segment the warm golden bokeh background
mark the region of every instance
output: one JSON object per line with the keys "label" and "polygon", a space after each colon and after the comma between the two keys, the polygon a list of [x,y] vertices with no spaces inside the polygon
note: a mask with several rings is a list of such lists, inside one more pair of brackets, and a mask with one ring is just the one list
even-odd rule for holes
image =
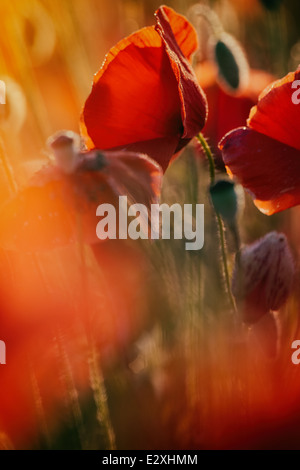
{"label": "warm golden bokeh background", "polygon": [[[295,295],[284,310],[286,342],[280,360],[273,362],[257,350],[255,341],[246,345],[228,329],[228,324],[221,314],[228,309],[223,297],[216,294],[222,285],[218,270],[217,240],[211,216],[207,214],[207,239],[205,252],[191,256],[177,244],[163,245],[153,252],[150,263],[146,253],[127,246],[116,252],[111,245],[100,249],[101,270],[87,247],[68,247],[39,255],[0,251],[0,338],[7,342],[8,365],[0,368],[0,430],[4,431],[1,447],[67,448],[74,447],[99,448],[103,445],[95,416],[100,404],[92,396],[97,394],[95,365],[97,360],[86,343],[92,328],[96,338],[94,347],[101,356],[106,372],[112,418],[119,448],[188,448],[272,446],[299,445],[293,430],[300,412],[297,399],[300,382],[296,368],[291,368],[289,342],[297,333],[299,300]],[[0,77],[7,85],[7,105],[0,105],[0,204],[21,187],[46,158],[46,139],[56,131],[63,129],[79,130],[79,114],[91,88],[93,75],[99,68],[109,48],[126,35],[153,22],[153,14],[161,2],[148,0],[0,0]],[[273,76],[282,76],[300,63],[300,8],[298,0],[287,0],[279,12],[268,13],[258,0],[216,0],[204,2],[218,13],[226,30],[239,39],[247,54],[251,68],[267,73],[261,83],[257,74],[253,80],[254,95],[247,95],[237,113],[247,114],[261,87]],[[298,208],[268,220],[248,202],[247,215],[243,221],[242,234],[245,241],[251,241],[269,230],[278,229],[288,231],[295,255],[300,251]],[[187,159],[176,164],[166,178],[164,194],[168,201],[184,200],[187,193],[190,150],[186,150]],[[170,0],[167,4],[186,15],[194,0]],[[201,173],[201,197],[205,198],[208,178]],[[198,60],[207,59],[205,49],[200,49]],[[209,83],[208,90],[215,96],[216,83]],[[201,67],[197,71],[198,81],[204,80]],[[222,113],[217,104],[212,113]],[[197,164],[204,174],[201,160]]]}

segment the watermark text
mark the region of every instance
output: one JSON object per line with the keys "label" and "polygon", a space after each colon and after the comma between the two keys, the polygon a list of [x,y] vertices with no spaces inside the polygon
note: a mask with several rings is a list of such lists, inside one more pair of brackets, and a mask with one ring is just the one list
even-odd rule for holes
{"label": "watermark text", "polygon": [[189,251],[200,250],[204,247],[204,204],[184,204],[183,207],[179,204],[174,204],[170,206],[167,204],[151,204],[150,211],[144,204],[136,204],[128,205],[128,201],[127,196],[119,196],[119,208],[111,204],[102,204],[97,207],[96,215],[101,218],[96,228],[97,237],[101,240],[112,239],[125,239],[129,238],[133,240],[142,239],[147,239],[156,240],[160,238],[165,239],[171,239],[172,237],[177,240],[185,239],[185,249]]}

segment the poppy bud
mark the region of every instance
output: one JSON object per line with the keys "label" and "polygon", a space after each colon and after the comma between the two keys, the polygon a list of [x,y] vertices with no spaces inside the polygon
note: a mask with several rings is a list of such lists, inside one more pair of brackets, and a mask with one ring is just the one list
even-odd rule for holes
{"label": "poppy bud", "polygon": [[238,41],[234,37],[229,34],[223,32],[218,36],[213,38],[211,45],[213,57],[218,67],[218,72],[220,84],[229,92],[234,93],[239,91],[247,86],[249,79],[249,67],[247,59]]}
{"label": "poppy bud", "polygon": [[69,174],[73,173],[79,165],[80,161],[80,136],[72,131],[63,131],[55,134],[47,140],[47,144],[53,154],[57,164],[64,173]]}
{"label": "poppy bud", "polygon": [[275,232],[271,232],[253,244],[243,248],[237,257],[236,264],[233,275],[232,286],[232,292],[236,299],[240,304],[244,322],[249,324],[257,322],[262,316],[272,311],[277,311],[286,301],[292,289],[294,276],[294,262],[285,235]]}
{"label": "poppy bud", "polygon": [[210,186],[210,194],[212,203],[216,212],[219,213],[224,220],[230,223],[234,222],[237,212],[238,208],[238,204],[237,195],[235,191],[235,186],[233,182],[224,180],[221,180],[214,184]]}
{"label": "poppy bud", "polygon": [[282,0],[260,0],[264,7],[269,10],[275,10],[281,6]]}

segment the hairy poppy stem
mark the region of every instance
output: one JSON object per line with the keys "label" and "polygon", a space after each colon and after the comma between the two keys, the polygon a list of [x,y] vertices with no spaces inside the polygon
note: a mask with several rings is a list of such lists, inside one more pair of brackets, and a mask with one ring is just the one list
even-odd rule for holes
{"label": "hairy poppy stem", "polygon": [[231,289],[229,271],[228,266],[226,249],[225,236],[223,222],[220,215],[216,212],[216,214],[218,225],[220,239],[221,243],[221,247],[223,264],[224,273],[226,285],[227,290],[231,306],[232,306],[234,312],[237,313],[237,309],[234,297],[233,296]]}
{"label": "hairy poppy stem", "polygon": [[[229,298],[230,304],[234,312],[237,313],[237,309],[234,297],[231,290],[230,279],[227,257],[225,235],[223,222],[221,217],[219,213],[215,210],[221,246],[221,250],[224,274],[227,292]],[[204,136],[200,132],[197,137],[197,138],[200,143],[209,163],[210,179],[211,185],[215,184],[215,165],[212,153],[210,148]]]}
{"label": "hairy poppy stem", "polygon": [[209,163],[210,179],[211,184],[214,184],[215,180],[215,165],[211,150],[206,140],[202,134],[200,132],[197,136],[197,138],[202,147],[203,150],[207,158]]}

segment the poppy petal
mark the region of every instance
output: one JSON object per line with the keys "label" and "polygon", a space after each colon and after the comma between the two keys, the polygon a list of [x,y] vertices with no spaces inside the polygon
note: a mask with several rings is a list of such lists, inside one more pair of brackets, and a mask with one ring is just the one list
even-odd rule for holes
{"label": "poppy petal", "polygon": [[163,38],[165,35],[164,31],[170,36],[175,38],[175,42],[171,38],[172,47],[180,57],[182,55],[190,61],[192,55],[198,50],[198,41],[197,34],[194,28],[185,17],[176,13],[173,9],[166,6],[163,6],[158,9],[155,15],[157,18],[158,25],[156,29],[161,32],[159,33]]}
{"label": "poppy petal", "polygon": [[230,94],[224,91],[217,82],[217,70],[214,64],[209,61],[205,61],[197,65],[196,69],[196,73],[198,80],[206,95],[208,102],[209,114],[203,133],[208,138],[216,159],[219,165],[219,151],[215,148],[222,137],[232,130],[244,125],[249,115],[251,108],[256,104],[261,91],[265,89],[270,83],[274,81],[274,77],[260,70],[250,69],[250,78],[248,87],[237,94]]}
{"label": "poppy petal", "polygon": [[297,71],[289,74],[284,78],[273,83],[260,95],[258,103],[251,111],[249,119],[247,123],[249,127],[261,133],[279,141],[285,144],[300,150],[299,123],[299,105],[294,104],[292,100],[293,95],[296,90],[291,87],[295,81],[300,80],[300,70]]}
{"label": "poppy petal", "polygon": [[168,58],[162,45],[162,40],[153,27],[148,27],[123,40],[110,51],[102,68],[95,77],[92,91],[86,102],[82,116],[81,129],[83,135],[90,138],[86,141],[88,148],[97,148],[106,149],[124,146],[137,142],[161,138],[167,135],[177,136],[179,142],[182,131],[182,126],[177,83]]}
{"label": "poppy petal", "polygon": [[[194,28],[182,17],[169,8],[165,7],[161,7],[156,13],[157,21],[156,29],[161,36],[165,44],[172,68],[178,84],[178,90],[181,102],[181,113],[184,130],[182,137],[184,139],[191,139],[201,131],[205,124],[207,113],[207,103],[205,95],[197,81],[195,74],[189,62],[186,57],[190,57],[191,53],[197,51],[197,40]],[[188,54],[185,57],[183,50]]]}
{"label": "poppy petal", "polygon": [[137,142],[130,144],[125,147],[120,147],[113,149],[108,150],[111,151],[118,151],[122,150],[132,152],[138,152],[147,155],[152,159],[157,162],[158,162],[164,172],[166,170],[170,162],[170,156],[175,154],[178,151],[182,149],[177,147],[183,142],[184,142],[184,147],[188,142],[185,143],[182,138],[178,145],[178,138],[170,136],[170,137],[155,139],[150,140],[141,142]]}
{"label": "poppy petal", "polygon": [[229,173],[238,178],[240,182],[251,194],[255,200],[256,206],[264,213],[268,215],[287,209],[295,205],[300,204],[300,151],[294,148],[277,141],[252,129],[246,128],[239,128],[226,135],[220,143],[219,147],[222,152],[224,162],[227,168]]}
{"label": "poppy petal", "polygon": [[[102,67],[95,77],[92,91],[86,102],[81,118],[81,131],[86,140],[88,148],[114,149],[124,147],[129,148],[133,143],[139,152],[143,152],[149,141],[166,138],[170,140],[177,139],[175,151],[180,149],[203,128],[206,118],[207,106],[205,97],[198,83],[184,52],[189,59],[196,46],[196,33],[185,18],[166,7],[161,7],[157,12],[157,26],[144,28],[121,41],[110,50]],[[154,145],[150,154],[165,169],[173,154],[165,154],[162,160],[157,149],[153,153]]]}

